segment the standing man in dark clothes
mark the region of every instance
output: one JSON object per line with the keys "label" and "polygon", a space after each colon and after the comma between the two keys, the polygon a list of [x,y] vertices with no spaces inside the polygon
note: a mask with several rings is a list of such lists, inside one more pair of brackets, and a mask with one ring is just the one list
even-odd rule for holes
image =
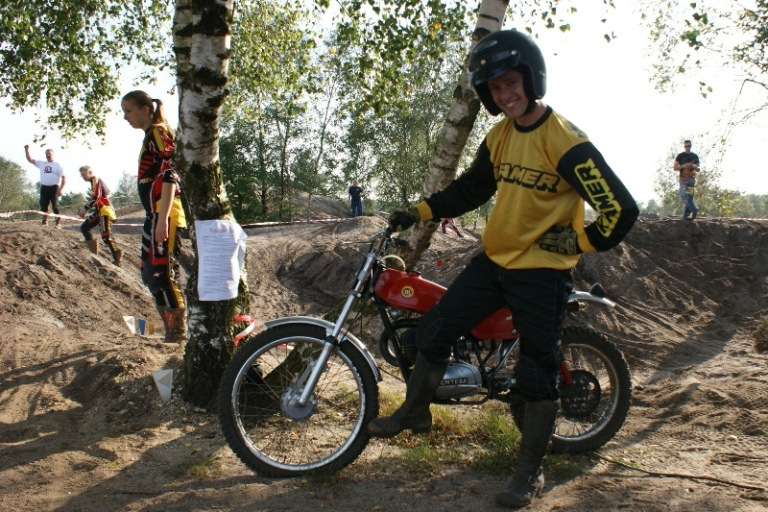
{"label": "standing man in dark clothes", "polygon": [[348,193],[351,198],[351,213],[352,217],[362,216],[362,197],[364,193],[363,189],[359,185],[358,181],[355,180],[349,188]]}
{"label": "standing man in dark clothes", "polygon": [[698,209],[694,203],[696,178],[695,174],[699,169],[699,156],[691,151],[692,144],[690,140],[684,140],[684,151],[678,154],[674,163],[674,170],[679,172],[679,194],[684,204],[683,220],[693,220],[697,217]]}

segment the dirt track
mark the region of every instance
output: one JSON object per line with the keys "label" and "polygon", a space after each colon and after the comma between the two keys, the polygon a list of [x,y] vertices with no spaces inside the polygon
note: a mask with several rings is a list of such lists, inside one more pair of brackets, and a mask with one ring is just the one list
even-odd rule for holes
{"label": "dirt track", "polygon": [[[268,480],[253,475],[234,458],[219,433],[215,415],[185,406],[177,396],[163,405],[149,377],[155,369],[179,367],[181,352],[160,343],[158,337],[131,337],[121,319],[124,314],[154,318],[154,309],[137,273],[136,233],[127,228],[117,236],[126,253],[124,268],[113,268],[107,255],[89,255],[74,224],[60,230],[40,228],[38,221],[0,222],[2,287],[0,291],[0,386],[0,510],[120,511],[295,510],[495,510],[493,494],[505,486],[508,476],[474,472],[459,466],[442,467],[433,474],[413,473],[400,463],[396,445],[373,441],[358,461],[335,477],[324,480]],[[666,220],[639,222],[623,246],[608,253],[584,257],[574,276],[581,287],[599,279],[620,306],[613,312],[588,309],[580,318],[609,335],[625,352],[633,373],[635,396],[629,419],[617,437],[595,457],[574,460],[584,469],[578,476],[550,476],[546,495],[526,510],[755,511],[768,509],[768,437],[768,356],[755,354],[749,334],[764,312],[768,293],[768,222],[704,219],[693,222]],[[349,278],[359,263],[355,244],[339,244],[362,239],[382,225],[380,219],[364,218],[337,224],[318,224],[249,231],[248,258],[253,311],[266,318],[295,314],[318,315],[348,290]],[[442,267],[426,264],[422,270],[427,276],[448,283],[478,242],[438,234],[425,262],[446,258]],[[385,386],[400,386],[388,376]]]}

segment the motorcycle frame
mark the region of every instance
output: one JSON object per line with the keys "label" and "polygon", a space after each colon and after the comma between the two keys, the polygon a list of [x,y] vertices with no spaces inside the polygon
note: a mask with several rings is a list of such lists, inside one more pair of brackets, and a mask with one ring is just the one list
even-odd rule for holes
{"label": "motorcycle frame", "polygon": [[[361,341],[353,336],[345,329],[345,325],[356,303],[363,304],[369,299],[373,300],[388,336],[396,341],[393,345],[402,375],[406,383],[410,375],[410,366],[403,353],[400,344],[389,309],[397,309],[376,294],[375,285],[380,275],[387,267],[385,255],[390,244],[407,244],[402,240],[390,237],[392,233],[388,228],[372,236],[370,246],[365,259],[356,275],[355,280],[339,315],[334,323],[309,317],[286,317],[267,322],[266,327],[289,323],[310,323],[324,326],[327,332],[326,343],[311,371],[300,387],[301,394],[297,401],[302,406],[306,405],[331,353],[345,339],[349,339],[363,354],[379,382],[381,381],[380,371],[369,351]],[[509,338],[498,340],[487,340],[494,345],[489,350],[489,356],[483,358],[478,345],[483,341],[470,334],[456,341],[452,349],[454,355],[461,340],[469,341],[483,384],[488,389],[482,400],[460,402],[468,405],[485,402],[489,399],[499,399],[502,392],[516,390],[515,378],[509,378],[508,386],[496,387],[493,379],[497,372],[506,365],[509,356],[519,341],[519,336],[513,328]],[[572,292],[568,300],[568,311],[578,310],[580,302],[591,301],[613,308],[615,304],[600,293],[594,293],[596,284],[590,292],[576,291]],[[569,371],[565,364],[561,363],[561,370],[566,386],[571,382]],[[497,363],[489,369],[486,362],[498,353]]]}
{"label": "motorcycle frame", "polygon": [[[508,392],[515,393],[518,388],[514,377],[497,382],[495,378],[499,371],[506,366],[510,355],[519,343],[520,336],[511,323],[510,338],[481,340],[471,332],[455,341],[452,347],[452,354],[459,360],[465,360],[477,367],[481,376],[481,383],[487,391],[481,400],[468,401],[459,399],[448,399],[452,403],[471,405],[482,403],[490,399],[503,399],[502,393]],[[386,268],[386,257],[376,257],[386,252],[390,232],[379,237],[380,244],[370,249],[366,263],[360,273],[354,290],[359,294],[355,298],[371,298],[376,306],[385,331],[390,339],[395,340],[393,347],[403,379],[407,382],[411,372],[409,363],[403,353],[400,340],[394,325],[396,321],[390,311],[398,311],[402,309],[388,302],[376,293],[376,284],[380,275]],[[601,286],[596,283],[589,292],[579,291],[572,291],[567,301],[567,312],[577,311],[583,302],[592,302],[611,308],[615,307],[615,303],[603,296],[604,292]],[[566,387],[573,383],[568,366],[561,360],[560,371]],[[465,359],[458,359],[461,342],[465,342],[473,355],[464,354]],[[481,346],[485,342],[491,343],[487,356],[483,357]],[[489,367],[486,363],[497,355],[495,364]],[[363,284],[364,276],[369,276],[364,288],[359,287]],[[339,321],[347,320],[340,315]],[[370,264],[376,264],[375,268],[371,268]],[[355,301],[348,299],[347,304]],[[403,311],[416,312],[403,309]]]}

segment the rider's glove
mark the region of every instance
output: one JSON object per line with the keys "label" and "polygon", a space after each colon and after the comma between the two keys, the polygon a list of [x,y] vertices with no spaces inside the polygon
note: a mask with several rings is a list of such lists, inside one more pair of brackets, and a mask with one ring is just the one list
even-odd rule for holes
{"label": "rider's glove", "polygon": [[401,232],[409,228],[419,220],[418,210],[413,206],[406,211],[400,210],[393,211],[390,215],[388,221],[390,229],[394,232]]}
{"label": "rider's glove", "polygon": [[578,244],[578,236],[575,230],[571,226],[566,227],[554,226],[537,240],[541,249],[562,254],[572,255],[579,254],[582,252]]}

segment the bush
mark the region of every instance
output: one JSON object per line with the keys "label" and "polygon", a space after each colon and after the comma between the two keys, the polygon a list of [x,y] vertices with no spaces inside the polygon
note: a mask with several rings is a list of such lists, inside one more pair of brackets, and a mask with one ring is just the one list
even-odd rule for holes
{"label": "bush", "polygon": [[760,353],[764,353],[768,352],[768,318],[762,319],[753,332],[754,347],[756,352]]}

